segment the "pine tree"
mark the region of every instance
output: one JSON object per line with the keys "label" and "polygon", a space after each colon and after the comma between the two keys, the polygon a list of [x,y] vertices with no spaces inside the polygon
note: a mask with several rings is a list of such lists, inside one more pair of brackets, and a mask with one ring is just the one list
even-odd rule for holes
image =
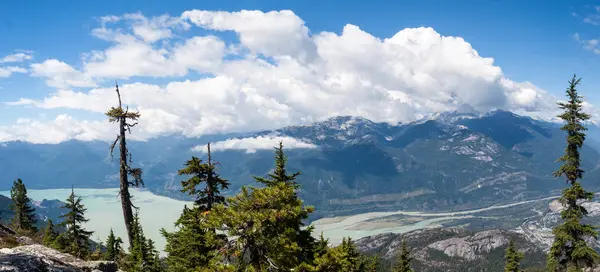
{"label": "pine tree", "polygon": [[[217,171],[216,165],[212,160],[210,146],[210,142],[207,146],[207,162],[203,163],[198,157],[193,157],[185,163],[185,168],[178,170],[178,175],[191,175],[192,177],[187,180],[181,182],[182,186],[182,190],[181,191],[195,197],[195,204],[202,212],[211,210],[213,205],[225,202],[225,198],[220,195],[220,190],[227,189],[229,185],[228,181],[220,177]],[[202,184],[205,184],[204,188],[199,190],[196,188]]]}
{"label": "pine tree", "polygon": [[[224,203],[225,198],[220,195],[220,190],[228,188],[229,182],[218,175],[216,165],[212,160],[209,142],[207,146],[207,151],[208,158],[206,163],[195,157],[185,163],[185,168],[178,170],[179,175],[192,175],[189,179],[182,182],[183,191],[196,198],[193,209],[185,207],[180,218],[175,222],[176,231],[170,233],[163,229],[161,231],[167,242],[165,250],[168,254],[166,261],[171,271],[192,271],[199,267],[207,267],[212,258],[211,252],[217,249],[218,246],[224,242],[226,237],[214,233],[214,229],[208,229],[201,223],[205,220],[204,215],[210,212],[213,206],[217,204]],[[201,184],[204,184],[204,188],[198,189]],[[207,236],[209,231],[214,234]]]}
{"label": "pine tree", "polygon": [[513,240],[511,240],[507,249],[506,248],[505,257],[506,262],[504,271],[507,272],[521,272],[520,267],[520,261],[524,258],[524,254],[518,251],[515,244]]}
{"label": "pine tree", "polygon": [[250,267],[256,271],[275,270],[280,271],[293,269],[303,263],[311,264],[314,259],[315,240],[311,235],[312,227],[303,228],[303,222],[314,209],[310,207],[305,207],[296,192],[297,186],[293,181],[298,174],[287,175],[285,169],[286,158],[282,150],[282,143],[276,151],[276,168],[273,174],[269,175],[270,179],[255,178],[260,182],[267,184],[266,188],[251,188],[244,186],[239,194],[227,199],[227,206],[220,204],[214,207],[208,218],[208,224],[235,239],[228,242],[223,251],[226,256],[233,258],[237,269],[246,269]]}
{"label": "pine tree", "polygon": [[155,262],[157,253],[154,247],[153,241],[145,237],[141,223],[139,221],[139,215],[137,211],[134,215],[132,224],[133,238],[133,242],[130,246],[129,251],[129,269],[126,271],[137,272],[155,272],[157,265]]}
{"label": "pine tree", "polygon": [[579,271],[583,268],[592,266],[597,263],[600,257],[592,248],[587,245],[585,238],[597,239],[597,232],[593,226],[581,223],[582,218],[588,214],[587,210],[581,205],[582,201],[590,200],[594,197],[592,192],[585,191],[578,180],[582,178],[584,172],[581,168],[580,154],[579,150],[584,144],[586,127],[582,123],[589,119],[590,115],[582,111],[582,97],[578,95],[576,87],[581,81],[575,75],[569,82],[569,87],[566,92],[569,101],[558,103],[560,109],[565,111],[559,117],[565,121],[564,126],[560,129],[567,132],[567,144],[564,155],[557,160],[563,164],[553,175],[557,177],[564,176],[570,187],[564,190],[559,201],[566,208],[560,213],[563,223],[557,226],[552,230],[555,237],[549,256],[548,265],[549,271]]}
{"label": "pine tree", "polygon": [[85,230],[82,225],[84,223],[90,221],[83,216],[87,210],[81,202],[81,197],[75,195],[73,189],[72,192],[66,201],[65,205],[60,208],[68,209],[67,213],[59,216],[65,220],[59,224],[61,226],[65,228],[65,232],[63,234],[59,235],[60,239],[65,239],[61,246],[67,252],[79,258],[84,258],[88,256],[90,247],[89,238],[93,232]]}
{"label": "pine tree", "polygon": [[410,262],[412,261],[412,257],[410,255],[410,251],[407,246],[406,241],[403,241],[401,250],[397,257],[397,260],[393,271],[396,272],[413,272],[413,271],[410,266]]}
{"label": "pine tree", "polygon": [[275,168],[272,174],[267,175],[270,178],[256,177],[255,175],[254,179],[258,182],[264,184],[268,186],[273,186],[280,183],[288,183],[295,188],[299,188],[295,181],[296,177],[300,175],[300,172],[296,172],[291,175],[287,174],[286,164],[288,159],[284,153],[283,148],[283,141],[279,141],[279,146],[274,148],[275,150]]}
{"label": "pine tree", "polygon": [[13,182],[13,186],[11,189],[11,198],[13,203],[10,207],[13,212],[14,210],[14,216],[12,221],[12,225],[18,230],[21,231],[34,233],[37,232],[36,224],[36,220],[35,209],[30,205],[31,199],[27,195],[27,190],[24,184],[20,178]]}
{"label": "pine tree", "polygon": [[122,250],[123,252],[121,245],[123,242],[121,238],[115,236],[112,227],[109,234],[109,235],[106,241],[106,251],[103,257],[107,260],[116,262],[121,254]]}
{"label": "pine tree", "polygon": [[[129,190],[129,186],[139,187],[144,185],[142,177],[142,168],[131,168],[131,154],[127,148],[126,137],[126,132],[131,133],[131,129],[136,125],[140,116],[140,112],[129,112],[128,107],[124,109],[122,105],[121,98],[118,86],[116,84],[116,91],[118,98],[119,107],[111,107],[111,109],[105,113],[111,123],[116,122],[119,126],[119,133],[117,137],[110,147],[111,157],[117,142],[119,143],[120,165],[120,190],[119,194],[121,199],[121,203],[124,220],[129,242],[131,245],[133,242],[133,232],[132,228],[133,220],[133,213],[132,209],[134,206],[131,200],[131,196]],[[130,174],[133,179],[132,183],[128,178]],[[135,122],[130,124],[129,121]]]}
{"label": "pine tree", "polygon": [[57,235],[58,237],[58,233],[55,229],[52,220],[48,219],[47,224],[44,231],[43,238],[43,244],[46,246],[52,246],[52,245],[56,239]]}

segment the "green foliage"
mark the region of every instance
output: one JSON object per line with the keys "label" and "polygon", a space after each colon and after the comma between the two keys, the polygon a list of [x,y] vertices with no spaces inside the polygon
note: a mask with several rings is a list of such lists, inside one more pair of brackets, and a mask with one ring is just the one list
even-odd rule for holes
{"label": "green foliage", "polygon": [[360,254],[351,238],[344,238],[341,244],[333,248],[328,248],[325,253],[317,257],[314,262],[314,266],[308,267],[304,271],[321,272],[366,272],[377,271],[379,261],[376,257],[368,258]]}
{"label": "green foliage", "polygon": [[111,261],[118,261],[119,257],[120,257],[123,250],[121,246],[123,242],[121,238],[115,236],[113,231],[111,227],[111,229],[109,235],[107,238],[106,243],[106,251],[104,254],[104,259]]}
{"label": "green foliage", "polygon": [[31,199],[27,195],[27,190],[24,184],[21,179],[17,179],[13,184],[10,192],[13,203],[10,207],[14,214],[12,221],[12,225],[17,231],[21,231],[27,233],[33,233],[37,232],[37,228],[35,227],[36,221],[35,209],[30,204]]}
{"label": "green foliage", "polygon": [[56,239],[57,235],[58,237],[58,233],[55,229],[52,220],[48,219],[47,224],[44,231],[43,237],[43,241],[42,243],[46,246],[52,246],[52,245]]}
{"label": "green foliage", "polygon": [[132,224],[133,238],[133,243],[130,245],[127,265],[127,271],[134,272],[155,272],[160,271],[160,263],[158,260],[158,253],[155,248],[152,240],[146,238],[143,232],[143,229],[139,221],[139,216],[137,210],[134,216]]}
{"label": "green foliage", "polygon": [[[183,188],[181,191],[196,197],[195,203],[198,208],[203,211],[210,211],[213,205],[225,202],[225,198],[220,195],[220,189],[227,189],[229,185],[228,181],[220,177],[217,171],[216,164],[212,162],[210,147],[210,142],[207,146],[207,151],[208,159],[206,163],[196,157],[193,157],[185,163],[185,168],[178,170],[178,175],[191,175],[192,177],[185,181],[181,182]],[[203,189],[198,190],[197,187],[204,183],[205,185]]]}
{"label": "green foliage", "polygon": [[81,202],[81,197],[75,195],[73,189],[72,192],[66,201],[65,205],[60,208],[68,209],[67,213],[60,216],[64,221],[59,224],[61,226],[65,228],[65,232],[58,236],[54,243],[56,247],[80,258],[86,258],[89,254],[89,238],[93,232],[85,230],[82,225],[84,223],[90,221],[83,216],[87,210]]}
{"label": "green foliage", "polygon": [[597,263],[600,257],[592,248],[588,246],[584,238],[589,237],[596,239],[597,233],[594,227],[580,222],[582,218],[588,214],[587,210],[579,203],[583,201],[592,199],[593,193],[584,190],[578,180],[582,178],[584,172],[581,168],[580,154],[579,150],[583,145],[586,127],[582,123],[589,119],[590,115],[582,111],[582,97],[578,95],[576,87],[581,81],[574,76],[569,83],[570,85],[566,92],[569,99],[566,103],[558,103],[560,109],[564,111],[559,117],[566,122],[560,129],[567,132],[567,145],[565,149],[565,154],[557,160],[563,164],[553,175],[557,177],[564,176],[566,180],[572,186],[564,190],[559,201],[566,208],[560,214],[564,222],[553,229],[555,237],[548,259],[548,270],[553,271],[580,271],[585,267],[589,267]]}
{"label": "green foliage", "polygon": [[233,259],[237,269],[253,269],[257,271],[262,271],[270,269],[283,270],[289,270],[304,263],[311,264],[314,259],[315,240],[311,235],[312,227],[303,229],[303,222],[314,209],[310,207],[305,207],[295,191],[297,187],[293,181],[298,174],[288,176],[285,172],[285,156],[280,142],[280,147],[276,151],[276,169],[269,179],[255,178],[260,182],[267,184],[266,188],[255,188],[243,187],[238,195],[227,199],[227,205],[219,204],[207,215],[207,225],[233,238],[221,249],[225,256]]}
{"label": "green foliage", "polygon": [[[167,242],[165,250],[168,254],[166,261],[170,271],[196,271],[198,267],[206,267],[210,266],[215,254],[215,250],[226,240],[224,235],[217,235],[213,229],[209,229],[203,222],[205,220],[204,215],[210,212],[215,204],[225,203],[225,198],[220,195],[220,190],[228,188],[228,181],[220,177],[214,164],[211,157],[210,144],[207,145],[208,154],[208,159],[206,163],[196,157],[193,157],[185,163],[185,168],[178,170],[179,175],[191,175],[192,177],[182,182],[182,192],[186,192],[190,195],[196,197],[193,209],[185,207],[180,218],[175,222],[176,231],[170,233],[163,229],[161,231]],[[205,184],[204,188],[198,189],[201,184]]]}
{"label": "green foliage", "polygon": [[[197,268],[209,266],[211,261],[214,257],[217,246],[223,242],[225,237],[215,235],[208,235],[209,230],[202,224],[203,217],[200,209],[197,207],[190,209],[185,206],[182,214],[175,224],[177,230],[170,233],[163,229],[161,231],[166,241],[165,251],[168,255],[166,262],[170,271],[196,271]],[[214,238],[219,240],[210,240]]]}
{"label": "green foliage", "polygon": [[295,181],[296,177],[300,175],[299,171],[288,176],[286,166],[287,160],[287,156],[284,154],[282,141],[280,141],[279,146],[275,148],[275,168],[272,174],[268,174],[269,178],[257,177],[253,177],[257,182],[262,183],[268,186],[273,186],[281,182],[289,183],[295,187],[293,188],[297,188],[297,185]]}
{"label": "green foliage", "polygon": [[519,272],[521,271],[520,267],[520,263],[523,258],[524,258],[524,254],[523,253],[518,251],[515,244],[513,240],[511,240],[508,247],[505,252],[505,267],[504,271],[507,272]]}
{"label": "green foliage", "polygon": [[393,269],[394,272],[413,272],[413,271],[410,266],[410,262],[412,261],[412,257],[410,255],[410,251],[407,246],[406,241],[403,241],[400,253],[398,254],[396,263]]}

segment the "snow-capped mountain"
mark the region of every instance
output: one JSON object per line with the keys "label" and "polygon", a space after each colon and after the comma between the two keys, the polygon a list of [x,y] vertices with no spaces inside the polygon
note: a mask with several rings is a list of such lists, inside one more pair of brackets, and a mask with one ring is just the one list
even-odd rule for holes
{"label": "snow-capped mountain", "polygon": [[[303,200],[317,208],[317,216],[377,210],[406,208],[432,209],[467,208],[554,194],[564,186],[564,182],[552,177],[552,173],[559,165],[555,162],[564,150],[564,134],[557,125],[502,111],[483,114],[457,112],[440,114],[407,124],[376,123],[361,117],[340,116],[309,125],[285,127],[277,130],[231,135],[215,135],[192,139],[183,137],[164,137],[142,142],[130,142],[134,161],[144,168],[146,187],[156,193],[176,197],[183,197],[178,191],[180,178],[175,173],[191,155],[203,156],[192,147],[214,142],[213,158],[219,161],[221,174],[233,183],[228,193],[233,193],[243,185],[254,185],[252,175],[263,176],[273,168],[272,140],[266,147],[244,150],[239,148],[245,139],[264,139],[286,137],[307,143],[316,148],[291,148],[286,150],[291,171],[302,171],[299,178]],[[30,188],[107,187],[117,187],[118,166],[108,156],[108,143],[70,141],[55,145],[39,145],[21,142],[4,143],[0,148],[0,180],[0,189],[8,189],[11,181],[20,176]],[[584,183],[592,189],[599,186],[593,180],[600,175],[600,154],[594,149],[587,146],[582,150],[583,166],[587,172]],[[238,139],[227,146],[226,139]],[[595,138],[591,135],[586,142],[593,143]]]}

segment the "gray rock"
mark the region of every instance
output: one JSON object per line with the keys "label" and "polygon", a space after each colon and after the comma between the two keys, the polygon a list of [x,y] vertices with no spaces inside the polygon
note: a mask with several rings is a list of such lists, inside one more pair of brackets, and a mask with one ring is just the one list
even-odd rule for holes
{"label": "gray rock", "polygon": [[37,244],[33,244],[11,248],[6,248],[0,249],[0,271],[5,271],[36,272],[40,271],[55,272],[89,272],[93,271],[108,272],[115,272],[119,271],[116,264],[112,262],[102,261],[85,261],[77,258],[69,254],[59,252],[59,251]]}

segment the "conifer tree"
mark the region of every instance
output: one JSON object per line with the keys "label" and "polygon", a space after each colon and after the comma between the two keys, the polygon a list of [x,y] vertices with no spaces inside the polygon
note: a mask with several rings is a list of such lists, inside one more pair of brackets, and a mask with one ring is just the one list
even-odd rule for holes
{"label": "conifer tree", "polygon": [[61,242],[61,247],[64,247],[65,251],[79,258],[84,258],[88,256],[90,247],[89,238],[93,232],[83,228],[82,224],[89,221],[84,215],[87,210],[81,202],[81,197],[75,195],[73,190],[66,200],[66,204],[61,207],[66,209],[68,213],[59,216],[65,220],[59,224],[61,226],[65,228],[65,232],[58,236],[65,242]]}
{"label": "conifer tree", "polygon": [[122,250],[123,252],[121,245],[123,242],[121,238],[115,236],[112,227],[109,234],[109,235],[106,241],[106,251],[103,257],[107,260],[116,262],[121,254]]}
{"label": "conifer tree", "polygon": [[413,271],[410,266],[410,262],[412,261],[412,257],[410,255],[410,251],[407,246],[406,241],[403,241],[400,253],[398,254],[396,263],[394,267],[394,272],[413,272]]}
{"label": "conifer tree", "polygon": [[505,256],[506,264],[505,262],[505,267],[504,271],[507,272],[521,272],[520,267],[520,261],[523,259],[524,255],[523,253],[518,251],[515,244],[513,240],[511,240],[507,249],[506,248]]}
{"label": "conifer tree", "polygon": [[561,213],[562,223],[552,230],[555,237],[548,259],[548,267],[550,271],[580,271],[586,267],[590,267],[598,262],[600,256],[586,243],[585,238],[597,239],[597,232],[593,226],[581,223],[582,218],[588,215],[587,210],[581,205],[582,201],[591,200],[594,194],[585,190],[578,180],[582,178],[584,172],[581,168],[580,151],[585,139],[585,127],[582,123],[589,119],[590,115],[582,111],[582,98],[578,93],[576,87],[581,81],[574,76],[569,82],[569,88],[565,91],[569,101],[557,103],[564,112],[559,117],[566,122],[560,130],[567,132],[565,154],[557,160],[563,163],[553,175],[557,177],[564,176],[570,187],[564,190],[559,201],[565,208]]}
{"label": "conifer tree", "polygon": [[341,244],[333,248],[329,248],[325,253],[317,257],[314,263],[314,268],[305,270],[307,271],[322,272],[363,272],[372,271],[374,265],[370,261],[360,254],[353,241],[349,238],[343,238]]}
{"label": "conifer tree", "polygon": [[305,207],[295,191],[297,187],[293,179],[299,174],[287,175],[285,163],[286,159],[282,149],[282,143],[276,150],[276,169],[269,179],[255,178],[260,182],[267,184],[266,188],[251,188],[244,186],[239,194],[227,200],[227,206],[221,204],[214,207],[212,212],[208,216],[208,222],[214,228],[234,238],[228,242],[222,251],[226,256],[234,258],[237,269],[246,269],[250,267],[257,271],[273,270],[282,271],[288,271],[304,263],[311,264],[314,259],[315,240],[311,235],[312,227],[303,228],[303,222],[314,209],[310,207]]}
{"label": "conifer tree", "polygon": [[[185,168],[178,170],[178,175],[191,175],[192,177],[187,180],[181,182],[182,186],[182,190],[181,191],[195,197],[195,205],[203,212],[211,210],[213,205],[225,202],[225,198],[220,195],[220,190],[227,189],[229,185],[228,181],[220,177],[217,171],[216,165],[212,160],[210,147],[210,143],[207,144],[207,161],[206,163],[194,156],[185,163]],[[197,188],[203,184],[204,184],[204,188],[200,189]]]}
{"label": "conifer tree", "polygon": [[[177,174],[191,176],[188,180],[182,181],[182,191],[187,193],[195,198],[194,207],[191,209],[184,207],[182,214],[175,224],[176,231],[170,233],[163,229],[161,231],[167,242],[164,250],[168,253],[167,262],[171,271],[191,271],[199,267],[204,267],[208,265],[211,259],[211,254],[225,238],[223,235],[212,235],[208,238],[206,234],[209,231],[214,232],[214,229],[208,229],[201,223],[205,220],[203,215],[211,211],[213,206],[217,204],[224,203],[225,198],[220,195],[220,190],[228,188],[229,182],[219,176],[216,168],[217,164],[213,162],[209,143],[207,146],[207,160],[204,164],[198,157],[193,157],[185,163],[185,168],[179,170]],[[218,240],[210,242],[211,237]],[[203,184],[204,188],[197,188]]]}
{"label": "conifer tree", "polygon": [[273,186],[280,183],[288,183],[294,187],[294,188],[298,188],[297,184],[295,181],[296,177],[300,175],[300,172],[296,172],[290,175],[287,174],[286,164],[288,160],[283,150],[283,141],[279,141],[279,146],[274,148],[275,150],[275,168],[272,174],[267,174],[269,178],[257,177],[255,175],[254,179],[258,182],[264,184],[268,186]]}
{"label": "conifer tree", "polygon": [[158,253],[156,251],[152,240],[146,238],[144,234],[143,229],[139,220],[139,215],[137,211],[134,215],[132,225],[133,229],[133,242],[130,246],[129,251],[129,263],[130,267],[127,271],[136,272],[155,272],[157,265],[155,262],[156,258],[155,258]]}
{"label": "conifer tree", "polygon": [[35,209],[30,205],[31,199],[27,195],[27,190],[24,184],[21,179],[17,179],[13,184],[11,191],[11,198],[13,203],[10,206],[11,210],[14,211],[14,216],[12,222],[12,224],[17,230],[34,233],[37,232],[36,224],[36,220]]}
{"label": "conifer tree", "polygon": [[46,246],[52,246],[58,235],[58,234],[54,227],[52,220],[48,219],[47,224],[44,231],[43,237],[43,241],[42,243]]}
{"label": "conifer tree", "polygon": [[[128,106],[124,109],[122,105],[120,92],[119,91],[118,85],[116,85],[116,91],[118,98],[118,107],[111,107],[111,109],[105,113],[111,123],[117,123],[119,126],[119,132],[114,142],[111,144],[110,149],[111,156],[117,143],[119,143],[120,165],[120,189],[119,194],[121,199],[121,203],[124,220],[129,242],[131,245],[133,242],[133,232],[132,228],[133,220],[133,213],[132,209],[134,206],[132,203],[129,188],[131,186],[137,187],[144,186],[142,175],[142,168],[131,168],[131,154],[127,147],[126,138],[126,132],[131,133],[131,129],[136,125],[140,116],[140,112],[129,112]],[[130,174],[133,179],[133,182],[128,179]]]}

